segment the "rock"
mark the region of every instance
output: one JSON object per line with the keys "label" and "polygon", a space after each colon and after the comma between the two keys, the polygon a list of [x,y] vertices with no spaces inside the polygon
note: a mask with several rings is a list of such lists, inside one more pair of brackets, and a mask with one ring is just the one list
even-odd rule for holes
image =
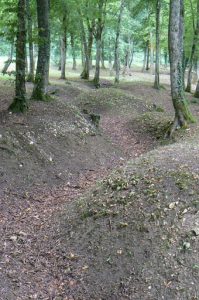
{"label": "rock", "polygon": [[196,227],[192,229],[192,232],[195,234],[193,235],[199,236],[199,227]]}

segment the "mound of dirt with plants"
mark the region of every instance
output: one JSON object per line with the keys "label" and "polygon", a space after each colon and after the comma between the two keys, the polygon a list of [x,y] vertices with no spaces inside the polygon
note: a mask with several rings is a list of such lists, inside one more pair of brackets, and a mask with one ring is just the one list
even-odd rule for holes
{"label": "mound of dirt with plants", "polygon": [[199,182],[199,147],[197,143],[183,143],[162,147],[128,163],[125,167],[114,172],[106,179],[100,183],[84,196],[66,208],[62,215],[58,233],[53,237],[60,241],[57,250],[59,254],[59,264],[62,276],[68,283],[63,287],[65,295],[69,295],[74,299],[177,299],[199,299],[199,192],[198,188]]}
{"label": "mound of dirt with plants", "polygon": [[73,180],[73,178],[78,178],[80,173],[91,170],[101,168],[107,169],[109,165],[114,164],[114,161],[120,157],[121,151],[114,146],[110,141],[102,136],[92,121],[81,113],[78,108],[57,98],[49,103],[36,102],[32,103],[28,112],[24,115],[15,115],[6,112],[1,114],[0,133],[0,153],[1,157],[0,174],[0,183],[1,187],[23,187],[26,189],[34,183],[42,185],[47,184],[54,185]]}

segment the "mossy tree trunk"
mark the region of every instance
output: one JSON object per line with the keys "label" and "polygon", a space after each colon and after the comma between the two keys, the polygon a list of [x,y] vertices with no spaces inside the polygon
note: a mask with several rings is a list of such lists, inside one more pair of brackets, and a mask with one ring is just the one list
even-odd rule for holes
{"label": "mossy tree trunk", "polygon": [[184,25],[184,0],[170,0],[170,8],[169,31],[169,43],[170,65],[171,89],[172,99],[175,112],[175,118],[173,123],[170,129],[169,135],[172,135],[174,131],[178,128],[186,126],[188,122],[193,122],[194,119],[190,111],[186,100],[184,95],[183,82],[183,68],[182,64],[183,58],[183,47]]}
{"label": "mossy tree trunk", "polygon": [[50,53],[50,37],[49,16],[50,4],[49,0],[37,0],[37,7],[38,29],[38,35],[39,39],[38,52],[38,56],[37,69],[35,79],[35,83],[33,91],[32,98],[35,100],[46,101],[44,100],[48,99],[47,92],[47,88],[49,79],[49,75]]}
{"label": "mossy tree trunk", "polygon": [[25,19],[26,15],[26,5],[25,0],[19,0],[18,3],[17,15],[18,23],[17,35],[16,48],[16,75],[15,92],[15,96],[14,100],[8,109],[14,112],[24,112],[27,108],[26,92],[25,81],[26,56],[26,23]]}
{"label": "mossy tree trunk", "polygon": [[33,39],[32,26],[33,28],[32,21],[32,16],[30,6],[30,0],[26,0],[26,5],[27,23],[28,40],[29,48],[29,72],[27,77],[27,81],[30,82],[34,82],[34,54]]}
{"label": "mossy tree trunk", "polygon": [[155,78],[154,87],[155,89],[159,89],[160,87],[160,22],[161,4],[161,0],[156,0],[156,54],[155,71]]}

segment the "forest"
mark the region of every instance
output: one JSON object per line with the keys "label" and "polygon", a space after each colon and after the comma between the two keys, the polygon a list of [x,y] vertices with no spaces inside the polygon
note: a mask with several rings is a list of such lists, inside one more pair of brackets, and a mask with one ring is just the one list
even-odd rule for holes
{"label": "forest", "polygon": [[1,0],[0,5],[0,300],[26,300],[30,299],[47,300],[199,300],[199,71],[199,0]]}

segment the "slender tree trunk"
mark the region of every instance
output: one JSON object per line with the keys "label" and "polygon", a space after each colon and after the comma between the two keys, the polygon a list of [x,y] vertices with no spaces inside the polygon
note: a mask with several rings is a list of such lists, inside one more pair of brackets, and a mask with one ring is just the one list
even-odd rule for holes
{"label": "slender tree trunk", "polygon": [[116,34],[115,47],[115,68],[116,72],[115,77],[115,83],[119,83],[120,64],[119,57],[119,42],[120,32],[122,17],[125,4],[125,1],[123,0],[121,0],[120,9],[118,18]]}
{"label": "slender tree trunk", "polygon": [[148,51],[147,44],[144,50],[144,56],[143,63],[142,72],[144,72],[146,68],[147,54],[147,49]]}
{"label": "slender tree trunk", "polygon": [[148,71],[150,68],[149,64],[150,62],[150,40],[147,40],[147,45],[146,60],[146,70]]}
{"label": "slender tree trunk", "polygon": [[67,32],[66,19],[66,15],[64,15],[63,19],[62,28],[61,45],[61,75],[60,79],[66,79],[66,61],[67,45]]}
{"label": "slender tree trunk", "polygon": [[[88,80],[89,79],[90,63],[88,51],[88,46],[86,36],[84,24],[82,16],[80,11],[79,10],[80,22],[81,30],[82,46],[83,44],[82,51],[82,59],[83,64],[84,64],[82,73],[81,74],[81,78],[84,79]],[[84,56],[84,59],[83,58]],[[84,63],[83,61],[84,60]]]}
{"label": "slender tree trunk", "polygon": [[169,47],[170,61],[171,83],[171,91],[173,104],[175,112],[175,118],[173,124],[170,129],[169,135],[172,135],[175,130],[180,127],[186,126],[188,122],[192,122],[194,119],[189,109],[186,101],[184,96],[183,83],[183,68],[182,64],[183,52],[183,42],[184,30],[183,26],[184,24],[183,20],[184,12],[184,4],[183,0],[170,0],[170,11],[169,34]]}
{"label": "slender tree trunk", "polygon": [[106,11],[106,1],[108,0],[100,0],[98,4],[99,13],[98,16],[96,34],[95,36],[96,40],[96,62],[95,73],[93,81],[96,88],[99,88],[100,86],[100,62],[101,58],[102,40],[102,35],[104,27]]}
{"label": "slender tree trunk", "polygon": [[[192,75],[192,71],[194,62],[194,56],[196,51],[197,43],[199,42],[198,37],[199,39],[199,0],[197,0],[197,23],[195,27],[195,22],[193,22],[194,32],[193,42],[192,47],[190,59],[190,63],[188,72],[188,76],[187,83],[186,92],[191,92]],[[194,13],[192,17],[194,20]]]}
{"label": "slender tree trunk", "polygon": [[160,22],[161,4],[161,0],[156,0],[156,54],[155,71],[155,77],[154,88],[159,89],[160,87]]}
{"label": "slender tree trunk", "polygon": [[3,68],[2,71],[3,74],[6,74],[8,69],[11,64],[13,60],[14,45],[14,40],[11,45],[10,52],[10,54],[6,62],[5,63]]}
{"label": "slender tree trunk", "polygon": [[102,38],[101,52],[101,65],[102,69],[106,70],[104,69],[106,69],[105,64],[105,55],[104,42]]}
{"label": "slender tree trunk", "polygon": [[130,43],[131,50],[130,51],[129,65],[129,69],[130,71],[134,58],[134,42],[132,39]]}
{"label": "slender tree trunk", "polygon": [[26,23],[25,19],[26,13],[26,5],[25,0],[19,0],[18,3],[17,13],[18,25],[17,33],[16,52],[16,74],[15,93],[15,97],[13,102],[8,109],[14,112],[24,112],[27,108],[26,91],[25,82],[25,78],[26,56]]}
{"label": "slender tree trunk", "polygon": [[64,35],[64,32],[63,35],[61,39],[61,75],[60,79],[66,79],[66,60],[67,44],[67,40],[66,31]]}
{"label": "slender tree trunk", "polygon": [[98,25],[96,37],[96,61],[95,74],[94,79],[93,81],[96,88],[99,88],[100,86],[100,81],[99,83],[100,77],[100,68],[101,52],[101,45],[102,29],[103,31],[102,26],[101,21]]}
{"label": "slender tree trunk", "polygon": [[32,16],[30,8],[30,0],[26,0],[26,4],[27,22],[28,39],[29,49],[29,72],[27,77],[27,81],[32,82],[34,82],[34,58],[33,43],[32,26]]}
{"label": "slender tree trunk", "polygon": [[194,96],[194,97],[199,98],[199,80],[198,80],[195,93]]}
{"label": "slender tree trunk", "polygon": [[168,54],[166,50],[164,52],[164,62],[166,69],[168,65]]}
{"label": "slender tree trunk", "polygon": [[37,0],[37,6],[38,28],[39,43],[38,52],[38,56],[37,69],[35,79],[35,83],[32,96],[33,99],[38,100],[44,101],[48,98],[47,95],[47,88],[49,81],[49,74],[50,52],[50,35],[49,18],[49,14],[50,4],[49,0]]}
{"label": "slender tree trunk", "polygon": [[70,37],[71,35],[71,45],[72,51],[73,65],[72,69],[75,70],[77,69],[76,57],[75,46],[75,42],[74,35],[71,31]]}
{"label": "slender tree trunk", "polygon": [[94,32],[95,26],[94,22],[92,22],[92,26],[88,28],[89,33],[88,42],[88,50],[89,64],[89,68],[91,71],[92,67],[92,52],[93,42]]}

